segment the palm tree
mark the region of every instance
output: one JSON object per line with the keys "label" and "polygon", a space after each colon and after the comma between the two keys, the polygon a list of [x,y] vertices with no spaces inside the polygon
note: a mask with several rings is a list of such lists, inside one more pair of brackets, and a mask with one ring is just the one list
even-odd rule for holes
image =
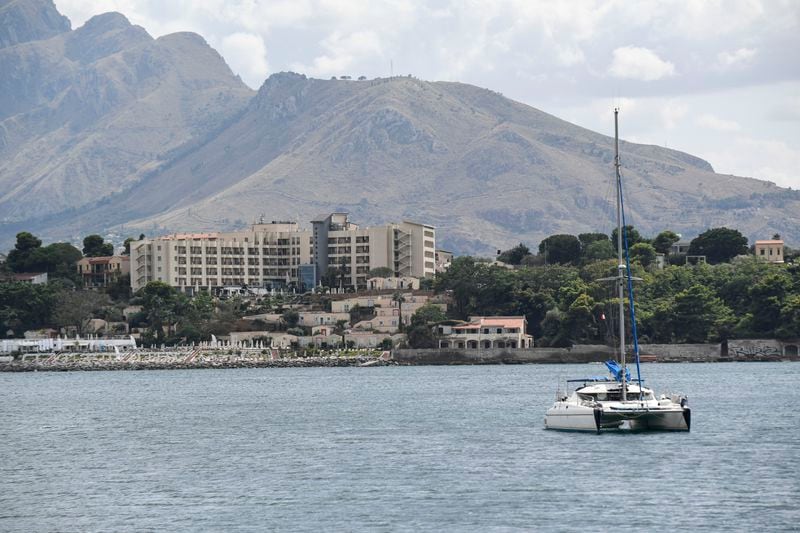
{"label": "palm tree", "polygon": [[399,310],[399,331],[403,332],[404,326],[402,316],[402,305],[405,301],[403,294],[399,291],[395,291],[392,296],[392,301],[397,303],[397,306]]}

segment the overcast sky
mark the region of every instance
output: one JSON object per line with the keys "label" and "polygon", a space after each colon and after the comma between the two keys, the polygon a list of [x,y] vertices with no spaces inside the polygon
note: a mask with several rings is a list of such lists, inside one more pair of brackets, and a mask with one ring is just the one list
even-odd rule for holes
{"label": "overcast sky", "polygon": [[756,177],[800,190],[800,0],[619,0],[615,1],[495,0],[491,1],[415,0],[56,0],[57,8],[78,27],[95,14],[117,10],[156,37],[178,31],[194,31],[206,38],[248,85],[257,89],[270,73],[290,70],[321,78],[344,75],[375,77],[408,73],[422,79],[460,81],[486,87],[592,130],[613,135],[612,107],[621,106],[621,136],[630,141],[657,144],[683,150],[708,160],[717,172]]}

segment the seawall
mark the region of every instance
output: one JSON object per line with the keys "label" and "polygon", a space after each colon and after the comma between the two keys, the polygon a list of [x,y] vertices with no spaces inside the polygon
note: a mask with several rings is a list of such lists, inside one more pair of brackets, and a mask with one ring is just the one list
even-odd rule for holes
{"label": "seawall", "polygon": [[[489,349],[409,349],[393,350],[392,355],[394,360],[401,364],[419,365],[478,364],[519,364],[536,363],[545,364],[602,362],[615,356],[613,348],[605,345],[575,345],[569,348]],[[797,342],[784,342],[776,340],[746,339],[748,340],[732,340],[724,344],[640,344],[640,353],[644,362],[720,362],[743,361],[799,361]]]}

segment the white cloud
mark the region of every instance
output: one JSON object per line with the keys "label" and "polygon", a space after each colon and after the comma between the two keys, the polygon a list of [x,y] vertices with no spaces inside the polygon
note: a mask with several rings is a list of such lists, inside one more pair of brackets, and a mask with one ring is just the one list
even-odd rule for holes
{"label": "white cloud", "polygon": [[702,127],[719,131],[735,132],[742,130],[741,125],[734,121],[722,119],[710,113],[703,113],[695,121],[696,124]]}
{"label": "white cloud", "polygon": [[725,51],[717,54],[718,68],[725,70],[732,68],[742,68],[752,63],[757,53],[756,49],[748,48],[740,48],[732,52]]}
{"label": "white cloud", "polygon": [[576,46],[558,46],[556,49],[556,58],[559,65],[566,66],[571,66],[585,62],[585,56],[582,50]]}
{"label": "white cloud", "polygon": [[670,129],[674,129],[689,112],[689,106],[682,102],[672,100],[668,100],[661,106],[660,114],[665,128]]}
{"label": "white cloud", "polygon": [[800,96],[792,96],[784,99],[772,105],[772,106],[767,113],[767,118],[778,121],[795,122],[800,122]]}
{"label": "white cloud", "polygon": [[250,87],[257,88],[262,84],[269,71],[266,49],[263,39],[258,35],[240,32],[229,35],[223,38],[220,45],[221,53],[226,59],[233,72],[237,73]]}
{"label": "white cloud", "polygon": [[332,75],[336,76],[345,75],[357,76],[359,74],[347,71],[352,68],[361,60],[382,55],[382,45],[377,33],[367,30],[344,35],[337,31],[331,34],[321,42],[321,46],[326,50],[325,54],[315,57],[311,65],[304,65],[300,63],[294,63],[293,69],[307,72],[312,75],[324,77]]}
{"label": "white cloud", "polygon": [[782,141],[757,139],[746,137],[739,137],[723,149],[716,152],[707,154],[712,161],[717,172],[741,175],[772,181],[781,186],[800,190],[800,150],[794,149]]}
{"label": "white cloud", "polygon": [[627,46],[618,48],[613,51],[613,59],[608,71],[613,77],[646,81],[652,81],[675,75],[675,66],[670,62],[661,59],[656,53],[649,49],[640,47]]}

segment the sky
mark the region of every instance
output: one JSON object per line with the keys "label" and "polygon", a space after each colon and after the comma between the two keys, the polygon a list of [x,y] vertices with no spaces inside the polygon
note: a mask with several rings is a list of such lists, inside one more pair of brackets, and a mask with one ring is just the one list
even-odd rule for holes
{"label": "sky", "polygon": [[271,73],[289,70],[320,78],[345,75],[370,78],[410,74],[420,79],[465,82],[490,89],[594,131],[613,135],[612,108],[620,107],[620,136],[626,140],[683,150],[708,160],[717,172],[767,180],[800,190],[800,0],[485,0],[55,0],[58,9],[71,20],[74,29],[101,12],[118,11],[156,37],[179,31],[198,32],[217,50],[244,82],[256,90]]}

